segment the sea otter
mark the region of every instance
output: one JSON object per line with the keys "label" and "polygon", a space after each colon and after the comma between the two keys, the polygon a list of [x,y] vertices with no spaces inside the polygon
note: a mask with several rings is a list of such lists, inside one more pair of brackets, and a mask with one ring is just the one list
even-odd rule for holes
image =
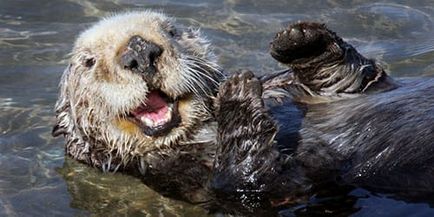
{"label": "sea otter", "polygon": [[223,201],[234,197],[244,203],[250,195],[262,202],[274,198],[303,198],[312,194],[314,190],[331,183],[366,187],[408,189],[426,192],[434,192],[433,154],[433,112],[434,98],[428,94],[434,87],[434,80],[394,81],[372,60],[368,60],[323,25],[312,23],[296,23],[277,35],[271,45],[271,54],[279,61],[288,65],[291,70],[258,78],[251,72],[237,73],[229,78],[225,78],[222,68],[218,66],[210,44],[198,31],[175,24],[173,19],[161,13],[145,11],[120,14],[104,19],[82,33],[75,42],[70,62],[61,79],[59,98],[55,106],[57,123],[53,129],[53,135],[64,135],[66,139],[65,152],[69,157],[106,171],[119,171],[139,177],[147,184],[165,195],[193,202]]}

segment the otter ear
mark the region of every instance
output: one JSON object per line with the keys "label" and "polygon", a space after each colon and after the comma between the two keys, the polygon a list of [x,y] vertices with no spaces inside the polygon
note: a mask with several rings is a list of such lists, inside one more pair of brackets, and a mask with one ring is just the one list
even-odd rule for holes
{"label": "otter ear", "polygon": [[65,128],[62,127],[58,124],[57,124],[53,127],[52,132],[53,133],[51,133],[53,137],[57,137],[61,135],[63,135],[67,133],[65,129]]}
{"label": "otter ear", "polygon": [[56,119],[56,123],[52,130],[52,136],[55,137],[62,135],[70,134],[70,124],[72,120],[70,110],[70,99],[68,89],[68,79],[75,67],[71,64],[63,72],[59,86],[59,95],[55,107]]}

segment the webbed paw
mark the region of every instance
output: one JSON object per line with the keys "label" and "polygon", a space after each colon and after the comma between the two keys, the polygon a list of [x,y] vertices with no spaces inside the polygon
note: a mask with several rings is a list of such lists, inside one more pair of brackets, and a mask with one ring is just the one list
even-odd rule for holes
{"label": "webbed paw", "polygon": [[334,33],[327,29],[324,24],[309,22],[302,22],[290,25],[287,29],[277,33],[275,37],[271,43],[270,52],[273,58],[282,63],[290,64],[297,60],[309,59],[320,55],[325,52],[330,44],[334,43],[337,39]]}
{"label": "webbed paw", "polygon": [[277,161],[279,155],[274,146],[274,137],[277,130],[277,127],[265,108],[262,98],[262,83],[254,76],[252,72],[245,71],[234,75],[224,82],[220,87],[216,101],[217,139],[218,148],[214,167],[213,188],[228,192],[243,190],[260,190],[269,178],[272,178],[278,168]]}
{"label": "webbed paw", "polygon": [[346,42],[334,32],[330,30],[323,24],[308,22],[301,22],[291,25],[286,29],[278,33],[271,43],[270,52],[273,58],[280,62],[289,65],[294,73],[295,78],[293,84],[289,89],[295,100],[307,103],[314,103],[332,101],[358,96],[358,94],[363,93],[389,90],[397,87],[397,84],[387,76],[382,67],[376,64],[374,60],[368,59],[362,55],[352,46]]}
{"label": "webbed paw", "polygon": [[242,71],[233,75],[225,81],[222,84],[219,89],[217,96],[218,100],[217,105],[217,110],[221,110],[222,104],[234,101],[240,102],[245,101],[249,101],[258,106],[262,107],[263,103],[261,98],[262,96],[262,87],[261,83],[258,78],[256,78],[254,74],[250,71]]}

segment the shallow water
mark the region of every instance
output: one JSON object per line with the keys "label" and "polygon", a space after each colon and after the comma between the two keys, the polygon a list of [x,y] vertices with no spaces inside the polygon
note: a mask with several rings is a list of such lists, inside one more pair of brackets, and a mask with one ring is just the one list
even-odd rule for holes
{"label": "shallow water", "polygon": [[[434,2],[430,0],[391,0],[387,1],[347,0],[310,1],[294,0],[274,0],[270,1],[246,0],[163,0],[116,0],[112,1],[98,0],[90,2],[79,0],[0,0],[0,216],[83,216],[92,215],[105,216],[109,215],[150,216],[203,216],[207,213],[199,207],[162,197],[147,188],[136,179],[118,174],[105,174],[63,158],[63,140],[51,138],[50,131],[54,121],[52,108],[57,96],[57,84],[67,61],[67,56],[78,33],[101,17],[111,13],[128,10],[157,9],[177,17],[179,22],[201,28],[215,45],[215,50],[220,58],[220,64],[230,71],[240,68],[249,68],[259,74],[281,69],[267,53],[268,43],[276,32],[289,23],[299,20],[314,20],[323,22],[352,43],[365,55],[379,60],[393,76],[434,76]],[[319,201],[282,210],[280,214],[286,216],[304,216],[322,213],[333,216],[434,216],[434,209],[424,202],[412,203],[390,198],[385,195],[375,195],[358,188],[345,197],[325,202]]]}

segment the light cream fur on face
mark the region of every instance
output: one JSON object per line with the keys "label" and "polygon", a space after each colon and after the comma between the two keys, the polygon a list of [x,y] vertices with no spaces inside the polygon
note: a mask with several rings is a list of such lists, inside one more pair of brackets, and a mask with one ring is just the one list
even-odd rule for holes
{"label": "light cream fur on face", "polygon": [[[209,44],[200,34],[198,30],[176,26],[173,19],[163,14],[149,11],[120,14],[105,18],[81,34],[76,41],[72,53],[70,64],[63,74],[60,84],[60,95],[56,104],[57,124],[67,139],[67,153],[73,157],[79,159],[97,149],[107,155],[107,159],[118,157],[125,163],[133,157],[148,154],[153,151],[174,148],[178,145],[187,144],[194,134],[203,126],[203,122],[211,119],[210,108],[210,98],[212,93],[222,76]],[[181,119],[181,124],[165,135],[156,137],[145,135],[137,125],[125,118],[130,111],[144,102],[149,91],[149,82],[174,99],[179,99],[179,112]],[[126,48],[131,37],[137,35],[162,47],[164,51],[155,63],[157,70],[152,81],[147,81],[140,75],[123,68],[119,62],[120,56]],[[96,165],[111,164],[110,160],[107,162],[91,162]]]}

